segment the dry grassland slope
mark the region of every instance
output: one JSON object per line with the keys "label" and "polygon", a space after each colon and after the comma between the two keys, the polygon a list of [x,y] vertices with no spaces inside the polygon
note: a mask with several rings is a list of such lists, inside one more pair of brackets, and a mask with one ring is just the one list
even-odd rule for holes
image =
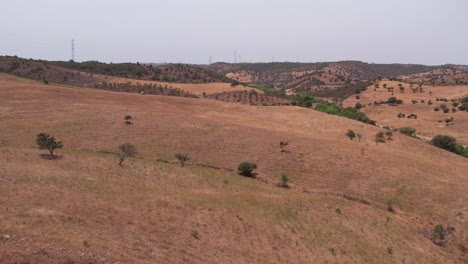
{"label": "dry grassland slope", "polygon": [[[210,100],[114,93],[89,89],[48,86],[4,75],[0,79],[0,225],[0,262],[98,263],[269,263],[463,263],[467,260],[468,218],[468,162],[463,158],[408,137],[396,135],[392,142],[376,145],[373,138],[379,128],[307,109],[294,107],[259,107],[224,103]],[[56,151],[63,157],[57,160],[42,159],[35,143],[36,134],[45,131],[64,142],[64,149]],[[433,226],[439,223],[456,228],[455,234],[444,249],[435,245],[429,239]],[[137,157],[126,160],[121,168],[113,154],[120,143],[133,143],[138,149]],[[245,178],[231,172],[243,160],[257,163],[259,180]],[[176,152],[188,152],[191,159],[187,167],[181,168],[173,157]],[[291,189],[275,187],[282,173],[286,173],[290,179]],[[361,142],[344,137],[347,129],[353,129],[364,135]],[[134,116],[134,124],[125,126],[123,117],[128,114]],[[281,140],[288,141],[287,152],[282,153],[278,147]],[[397,213],[387,212],[387,201],[392,203]]]}

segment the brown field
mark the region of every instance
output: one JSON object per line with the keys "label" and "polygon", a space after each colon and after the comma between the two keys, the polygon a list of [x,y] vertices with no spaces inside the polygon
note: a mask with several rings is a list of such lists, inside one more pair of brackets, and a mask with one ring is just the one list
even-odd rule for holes
{"label": "brown field", "polygon": [[[403,93],[399,91],[398,84],[402,82],[390,81],[383,81],[379,83],[380,88],[375,91],[373,86],[369,87],[366,91],[361,93],[359,101],[355,96],[349,98],[344,102],[344,106],[353,106],[358,102],[367,105],[376,101],[384,101],[393,96],[403,100],[404,104],[396,106],[383,105],[377,106],[368,106],[362,109],[371,119],[377,120],[378,123],[383,126],[387,125],[393,128],[399,128],[405,126],[410,126],[417,129],[418,136],[427,139],[431,139],[438,134],[444,134],[456,137],[459,142],[466,145],[468,144],[468,112],[463,112],[459,111],[455,112],[443,113],[443,111],[434,111],[435,107],[439,106],[443,103],[452,108],[452,102],[437,102],[435,98],[458,99],[468,95],[468,86],[431,86],[423,85],[423,93],[418,92],[413,93],[410,87],[410,84],[402,83],[405,89]],[[397,115],[403,112],[406,116],[413,113],[417,115],[418,119],[398,118]],[[387,84],[387,87],[394,87],[394,96],[383,87],[383,84]],[[445,119],[453,117],[454,121],[450,125],[446,126]],[[413,105],[412,100],[419,101]],[[430,99],[434,104],[428,105]],[[422,99],[426,103],[421,103]]]}
{"label": "brown field", "polygon": [[[116,93],[91,89],[46,85],[5,75],[0,75],[0,185],[0,263],[312,263],[465,263],[468,259],[468,163],[466,159],[412,138],[397,134],[392,141],[376,145],[373,138],[379,128],[308,109],[288,106],[264,107],[224,103],[215,100]],[[34,139],[38,132],[48,132],[64,143],[64,148],[56,152],[62,158],[55,160],[42,159]],[[444,248],[434,245],[429,238],[435,224],[455,227],[455,235]],[[114,152],[120,143],[133,143],[139,151],[137,157],[126,160],[123,167],[119,167]],[[255,162],[258,166],[258,179],[246,178],[233,173],[241,161]],[[187,152],[192,159],[183,169],[175,162],[174,153]],[[285,189],[275,186],[283,172],[290,178],[291,188]],[[348,129],[354,129],[363,135],[362,141],[350,140],[344,135]],[[127,113],[134,117],[133,125],[125,125],[123,118]],[[287,152],[281,153],[278,143],[283,140],[288,141]],[[393,213],[387,211],[389,200],[397,212]]]}
{"label": "brown field", "polygon": [[[204,93],[208,95],[211,94],[226,92],[233,91],[242,91],[247,88],[241,85],[232,87],[230,83],[214,83],[194,84],[174,83],[160,82],[156,81],[140,80],[123,78],[113,77],[107,77],[108,82],[125,83],[129,82],[136,85],[138,83],[143,84],[141,85],[148,84],[152,84],[178,88],[193,94],[201,95]],[[262,95],[264,92],[258,89],[250,88],[255,90]]]}

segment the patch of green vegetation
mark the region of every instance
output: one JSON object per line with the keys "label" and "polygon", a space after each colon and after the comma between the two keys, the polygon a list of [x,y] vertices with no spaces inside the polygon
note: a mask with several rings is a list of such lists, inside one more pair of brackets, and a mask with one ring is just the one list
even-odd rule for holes
{"label": "patch of green vegetation", "polygon": [[445,135],[436,135],[430,142],[431,144],[435,146],[454,153],[462,156],[466,158],[468,158],[468,147],[466,147],[460,144],[458,144],[456,138],[451,136]]}
{"label": "patch of green vegetation", "polygon": [[323,112],[334,115],[342,116],[351,119],[359,121],[368,124],[375,125],[375,121],[370,119],[365,113],[359,111],[355,108],[350,107],[343,109],[334,103],[321,101],[322,102],[319,102],[315,108],[315,110]]}
{"label": "patch of green vegetation", "polygon": [[251,87],[259,89],[265,92],[266,94],[281,97],[286,97],[286,91],[283,89],[276,89],[274,84],[264,83],[260,84],[251,85]]}
{"label": "patch of green vegetation", "polygon": [[321,102],[323,100],[321,100],[309,95],[303,95],[299,94],[297,95],[293,95],[289,97],[295,101],[297,106],[309,108],[312,107],[312,104]]}

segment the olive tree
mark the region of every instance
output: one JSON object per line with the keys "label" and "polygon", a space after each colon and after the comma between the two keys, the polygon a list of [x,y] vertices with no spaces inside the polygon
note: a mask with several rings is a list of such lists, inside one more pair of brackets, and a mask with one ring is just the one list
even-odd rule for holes
{"label": "olive tree", "polygon": [[63,145],[61,141],[56,141],[54,137],[46,133],[40,133],[38,134],[37,135],[36,142],[39,147],[39,149],[47,149],[49,152],[51,157],[55,157],[54,154],[54,150],[63,147]]}

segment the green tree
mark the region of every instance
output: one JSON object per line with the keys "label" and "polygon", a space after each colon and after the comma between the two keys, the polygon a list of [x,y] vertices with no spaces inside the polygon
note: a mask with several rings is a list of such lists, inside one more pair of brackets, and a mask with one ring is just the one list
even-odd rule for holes
{"label": "green tree", "polygon": [[456,138],[446,135],[438,135],[434,137],[431,142],[434,146],[444,149],[451,152],[456,152],[457,143],[456,142]]}
{"label": "green tree", "polygon": [[255,163],[245,162],[241,162],[238,167],[239,173],[240,175],[248,177],[253,177],[253,170],[257,168],[257,166]]}
{"label": "green tree", "polygon": [[58,141],[55,140],[55,138],[46,133],[40,133],[38,134],[37,135],[36,142],[39,147],[39,149],[47,149],[49,152],[51,157],[55,157],[54,154],[54,150],[60,148],[64,147],[63,146],[62,142]]}

